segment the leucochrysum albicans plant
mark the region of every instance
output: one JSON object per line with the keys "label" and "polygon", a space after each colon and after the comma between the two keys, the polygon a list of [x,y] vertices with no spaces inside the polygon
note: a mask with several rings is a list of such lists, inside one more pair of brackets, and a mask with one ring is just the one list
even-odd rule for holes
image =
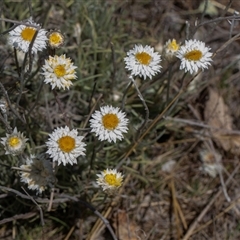
{"label": "leucochrysum albicans plant", "polygon": [[[40,24],[36,23],[31,18],[22,24],[17,25],[14,29],[9,32],[9,43],[15,48],[27,54],[31,50],[31,54],[36,54],[48,48],[57,49],[64,45],[65,36],[59,31],[55,30],[47,31],[40,26]],[[62,166],[77,164],[77,160],[80,156],[85,157],[87,144],[83,141],[84,137],[78,134],[77,129],[71,129],[68,125],[55,128],[46,142],[48,161],[53,161]],[[186,40],[183,45],[178,44],[175,39],[171,40],[169,39],[165,44],[163,48],[163,59],[170,62],[174,59],[180,59],[180,69],[191,74],[197,73],[199,69],[202,70],[208,68],[212,61],[211,56],[210,48],[205,46],[205,43],[195,39]],[[146,112],[145,121],[149,116],[149,111],[146,103],[142,95],[135,82],[135,77],[152,80],[153,77],[160,73],[162,68],[161,64],[162,60],[161,55],[157,52],[151,46],[138,44],[126,53],[124,60],[126,69],[129,73],[130,84],[133,83],[145,108]],[[119,108],[111,105],[100,106],[100,109],[93,112],[89,120],[90,130],[101,141],[106,141],[114,144],[124,139],[124,134],[128,133],[128,128],[129,120],[125,112]],[[41,68],[41,74],[43,77],[43,82],[50,85],[52,90],[68,90],[74,86],[74,82],[77,78],[77,67],[70,58],[64,54],[60,55],[55,54],[47,57]],[[2,143],[5,149],[5,153],[15,155],[23,153],[26,145],[27,140],[22,133],[18,132],[16,127],[12,133],[7,133],[6,137],[2,137]],[[46,188],[35,183],[35,185],[29,185],[29,189],[36,189],[40,194]],[[35,161],[33,157],[26,160],[27,164],[23,165],[27,170]],[[31,176],[26,174],[21,174],[24,183],[30,183],[26,176]],[[106,179],[104,175],[97,181],[103,184]],[[106,169],[104,173],[108,173],[110,171]],[[140,126],[144,127],[146,121]],[[110,174],[115,174],[114,170]],[[41,158],[37,161],[43,161]],[[107,181],[104,184],[111,183]]]}
{"label": "leucochrysum albicans plant", "polygon": [[[136,79],[140,80],[140,85],[153,81],[165,70],[163,63],[170,64],[174,61],[179,65],[179,71],[183,70],[187,74],[192,75],[209,68],[212,62],[212,56],[211,49],[204,42],[194,39],[186,40],[183,44],[179,43],[180,39],[168,39],[164,45],[162,54],[156,51],[151,45],[134,44],[121,60],[128,74],[129,85],[133,84],[146,111],[145,122],[138,119],[141,124],[139,129],[133,128],[133,114],[128,108],[121,107],[118,101],[113,102],[105,98],[97,102],[92,109],[84,113],[79,124],[69,121],[47,125],[44,129],[38,130],[45,133],[40,141],[42,146],[33,146],[34,139],[28,134],[30,130],[16,121],[6,119],[5,124],[7,131],[1,138],[1,142],[4,153],[20,159],[15,169],[19,171],[20,181],[41,196],[49,188],[54,188],[57,182],[56,175],[58,170],[73,169],[82,163],[86,164],[93,158],[101,154],[92,150],[98,143],[103,153],[106,146],[120,147],[130,144],[129,134],[142,129],[150,122],[148,106],[140,89],[136,83]],[[31,18],[26,21],[16,24],[15,28],[9,31],[8,42],[15,50],[21,51],[28,60],[42,54],[41,59],[37,62],[39,69],[38,77],[46,90],[54,95],[56,102],[62,102],[57,93],[73,92],[72,96],[84,90],[75,83],[81,81],[79,64],[73,56],[69,57],[68,51],[64,52],[65,36],[60,30],[46,30]],[[99,161],[91,167],[89,162],[89,174],[88,179],[92,186],[98,186],[99,194],[110,196],[117,195],[123,183],[125,174],[116,167],[118,163],[113,167],[114,161],[103,163]],[[0,106],[0,111],[6,113],[10,103],[4,98]],[[23,66],[20,70],[23,77],[19,87],[24,87],[26,77],[28,74]],[[87,102],[79,94],[80,104]],[[80,181],[86,174],[77,173]],[[66,116],[63,108],[61,116]],[[86,124],[81,123],[86,119]],[[84,128],[79,127],[84,124]],[[129,139],[125,141],[127,135]]]}

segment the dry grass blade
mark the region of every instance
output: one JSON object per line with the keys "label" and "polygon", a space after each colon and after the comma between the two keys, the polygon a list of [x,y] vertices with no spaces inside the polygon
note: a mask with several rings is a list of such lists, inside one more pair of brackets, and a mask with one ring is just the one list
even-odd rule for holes
{"label": "dry grass blade", "polygon": [[[239,62],[240,30],[240,1],[228,0],[216,0],[190,1],[176,0],[114,1],[110,0],[20,1],[5,0],[0,2],[0,154],[0,191],[1,239],[62,239],[94,240],[117,239],[121,240],[196,239],[240,239],[239,220],[239,184],[240,127],[239,118],[240,66]],[[124,112],[124,118],[114,112],[100,113],[105,105]],[[51,133],[64,128],[54,138]],[[34,25],[25,24],[32,18]],[[126,116],[126,126],[120,127]],[[19,133],[14,136],[15,126]],[[117,177],[115,171],[123,175]]]}
{"label": "dry grass blade", "polygon": [[[190,226],[186,233],[182,239],[183,240],[188,240],[193,233],[195,228],[197,227],[197,223],[198,225],[202,219],[207,213],[216,200],[220,195],[222,193],[222,189],[220,189],[213,197],[211,200],[201,212],[198,216]],[[236,174],[239,169],[240,165],[238,164],[237,168],[233,171],[231,175],[226,182],[226,186],[227,186],[231,183],[232,179],[232,177]]]}

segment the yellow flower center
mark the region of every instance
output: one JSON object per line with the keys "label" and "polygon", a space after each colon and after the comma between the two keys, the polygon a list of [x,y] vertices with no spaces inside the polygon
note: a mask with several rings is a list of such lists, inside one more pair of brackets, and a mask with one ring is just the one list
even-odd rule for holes
{"label": "yellow flower center", "polygon": [[104,178],[107,184],[113,186],[117,187],[121,185],[121,181],[120,177],[119,179],[117,179],[116,174],[106,174],[106,176]]}
{"label": "yellow flower center", "polygon": [[58,140],[59,148],[64,152],[68,153],[72,151],[75,147],[75,139],[69,136],[66,136],[62,137]]}
{"label": "yellow flower center", "polygon": [[169,43],[168,48],[169,49],[175,51],[177,51],[179,48],[179,43],[178,45],[175,39],[174,39]]}
{"label": "yellow flower center", "polygon": [[109,113],[109,114],[104,115],[102,118],[102,123],[104,127],[105,128],[109,130],[113,130],[118,126],[119,122],[119,120],[116,114]]}
{"label": "yellow flower center", "polygon": [[36,29],[30,27],[26,27],[22,30],[21,35],[22,39],[26,41],[31,42],[36,31]]}
{"label": "yellow flower center", "polygon": [[63,77],[66,73],[65,65],[57,65],[54,69],[54,73],[55,73],[57,77]]}
{"label": "yellow flower center", "polygon": [[190,61],[199,61],[202,57],[202,52],[199,50],[193,50],[189,52],[184,55],[185,58]]}
{"label": "yellow flower center", "polygon": [[13,148],[20,144],[21,140],[20,141],[19,137],[15,136],[11,137],[10,137],[8,141],[8,142],[11,148],[12,146]]}
{"label": "yellow flower center", "polygon": [[62,44],[63,42],[63,36],[58,32],[54,32],[50,34],[49,39],[49,44],[53,46],[58,46]]}
{"label": "yellow flower center", "polygon": [[135,58],[136,56],[136,58],[141,64],[145,65],[149,65],[152,59],[152,58],[149,54],[145,52],[140,52],[142,53],[136,53]]}

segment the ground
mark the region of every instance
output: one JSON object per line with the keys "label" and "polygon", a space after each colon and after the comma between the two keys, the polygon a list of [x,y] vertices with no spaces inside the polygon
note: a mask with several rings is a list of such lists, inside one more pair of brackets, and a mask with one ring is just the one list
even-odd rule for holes
{"label": "ground", "polygon": [[[240,2],[236,0],[207,1],[187,0],[153,0],[119,1],[121,0],[15,1],[6,0],[0,2],[1,21],[0,54],[1,101],[6,99],[6,91],[11,103],[7,112],[7,121],[12,126],[17,126],[29,139],[27,149],[22,157],[6,155],[3,147],[0,148],[1,163],[0,182],[0,239],[84,239],[93,240],[114,239],[113,235],[122,240],[146,239],[150,240],[167,239],[240,239],[240,222],[239,187],[240,169],[239,159],[240,151],[239,95],[240,89],[239,78],[240,72],[239,57],[239,20]],[[51,90],[50,86],[42,82],[41,68],[50,53],[49,49],[38,54],[32,63],[32,71],[25,74],[23,79],[18,73],[24,71],[16,65],[13,47],[8,44],[8,34],[14,24],[9,20],[22,21],[32,16],[36,22],[41,23],[46,30],[59,30],[65,35],[65,43],[61,48],[56,50],[57,54],[65,54],[72,59],[77,68],[77,79],[69,90]],[[152,80],[136,78],[135,81],[149,109],[149,116],[146,120],[146,110],[134,86],[129,86],[129,72],[125,69],[124,60],[127,51],[133,48],[135,44],[150,45],[161,55],[165,42],[175,38],[179,44],[184,44],[186,39],[195,39],[205,42],[213,54],[211,66],[195,75],[185,74],[179,67],[179,61],[167,62],[162,55],[162,70]],[[48,188],[41,195],[29,190],[27,185],[20,182],[19,172],[11,167],[18,167],[25,156],[34,153],[43,153],[48,135],[53,129],[67,124],[81,132],[87,145],[86,156],[79,158],[77,164],[55,167],[56,182],[53,188]],[[129,119],[128,131],[123,140],[112,143],[101,142],[90,132],[89,119],[93,111],[106,104],[122,108]],[[123,184],[116,195],[109,197],[96,186],[96,175],[106,168],[116,168],[124,174]],[[5,116],[1,110],[0,137],[5,137],[8,125],[4,121]],[[20,67],[28,65],[31,60],[23,61],[24,56],[17,52]],[[111,234],[109,228],[115,233]]]}

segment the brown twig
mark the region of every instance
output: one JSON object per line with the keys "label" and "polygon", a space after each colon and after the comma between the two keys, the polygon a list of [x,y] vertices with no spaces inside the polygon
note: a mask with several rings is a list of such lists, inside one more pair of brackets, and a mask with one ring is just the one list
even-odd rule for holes
{"label": "brown twig", "polygon": [[[194,230],[199,222],[200,222],[205,215],[216,200],[220,195],[222,192],[222,188],[220,188],[218,192],[215,194],[211,200],[205,207],[201,212],[199,215],[190,226],[187,231],[182,240],[188,240],[191,235],[193,234]],[[234,170],[231,175],[227,180],[225,185],[227,186],[231,182],[232,178],[236,173],[239,169],[240,165],[239,163],[238,165]]]}
{"label": "brown twig", "polygon": [[212,219],[207,222],[198,228],[192,233],[195,234],[200,231],[202,230],[214,222],[221,217],[226,213],[230,211],[232,208],[236,207],[236,205],[240,202],[240,198],[235,199],[237,200],[232,201],[228,207]]}
{"label": "brown twig", "polygon": [[173,211],[174,213],[175,225],[177,229],[177,234],[178,238],[176,239],[180,239],[181,233],[180,221],[178,213],[177,204],[176,193],[175,189],[174,182],[173,178],[172,178],[169,184],[169,190],[171,193],[171,199]]}
{"label": "brown twig", "polygon": [[61,195],[72,200],[76,202],[78,202],[82,204],[88,208],[96,215],[99,217],[108,229],[111,235],[114,240],[117,240],[117,238],[108,220],[98,211],[89,203],[81,200],[75,197],[70,196],[62,194],[64,195]]}
{"label": "brown twig", "polygon": [[13,217],[7,218],[4,219],[0,221],[0,225],[4,225],[3,224],[17,220],[28,219],[33,217],[38,214],[35,212],[29,212],[29,213],[14,215]]}
{"label": "brown twig", "polygon": [[185,124],[199,127],[213,130],[220,131],[221,131],[222,134],[231,134],[240,135],[240,131],[236,130],[228,130],[216,128],[213,127],[203,123],[203,122],[193,120],[185,119],[174,117],[175,118],[169,117],[162,117],[166,120],[173,121],[173,122],[177,122]]}
{"label": "brown twig", "polygon": [[37,207],[40,213],[41,224],[43,228],[44,224],[45,225],[43,216],[43,212],[41,206],[39,206],[35,200],[34,200],[32,196],[30,196],[26,190],[22,187],[23,190],[29,198]]}
{"label": "brown twig", "polygon": [[29,195],[23,187],[22,188],[26,194],[26,195],[21,193],[21,192],[18,191],[11,188],[6,187],[2,186],[0,186],[0,189],[3,190],[14,193],[15,194],[19,196],[24,199],[27,199],[33,201],[38,208],[40,213],[41,223],[43,227],[44,224],[43,213],[41,208],[33,198],[33,197]]}
{"label": "brown twig", "polygon": [[5,18],[0,18],[0,21],[3,21],[12,23],[16,24],[15,28],[16,27],[19,25],[23,25],[35,28],[39,30],[40,30],[41,27],[38,25],[32,24],[22,21],[18,21]]}

